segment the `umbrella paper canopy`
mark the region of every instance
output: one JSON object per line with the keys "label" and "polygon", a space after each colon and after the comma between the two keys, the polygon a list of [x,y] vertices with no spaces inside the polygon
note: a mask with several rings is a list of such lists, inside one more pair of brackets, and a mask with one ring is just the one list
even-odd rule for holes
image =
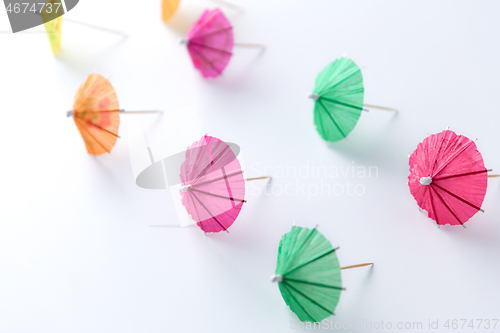
{"label": "umbrella paper canopy", "polygon": [[350,59],[343,57],[334,61],[324,68],[317,77],[314,92],[309,96],[315,100],[314,116],[314,120],[317,130],[323,139],[331,142],[338,141],[347,137],[357,123],[363,109],[364,94],[363,79],[360,68]]}
{"label": "umbrella paper canopy", "polygon": [[237,218],[244,202],[245,192],[245,182],[240,164],[230,146],[217,138],[205,135],[201,139],[190,146],[186,152],[186,157],[181,166],[180,178],[182,187],[180,192],[182,203],[193,219],[204,232],[218,232],[227,230]]}
{"label": "umbrella paper canopy", "polygon": [[202,14],[198,21],[194,23],[184,41],[187,45],[188,51],[195,67],[201,72],[204,77],[216,77],[220,75],[227,66],[232,55],[232,51],[234,44],[233,32],[231,24],[219,8],[211,10],[205,10]]}
{"label": "umbrella paper canopy", "polygon": [[284,300],[301,321],[319,322],[333,314],[339,300],[342,288],[341,269],[333,246],[316,228],[310,229],[293,226],[291,231],[283,236],[279,245],[276,273],[273,277],[273,281],[278,281],[280,290]]}
{"label": "umbrella paper canopy", "polygon": [[168,22],[177,10],[179,6],[180,0],[162,0],[162,18],[164,22]]}
{"label": "umbrella paper canopy", "polygon": [[99,74],[95,73],[88,76],[87,80],[82,84],[76,93],[73,108],[73,114],[75,123],[85,143],[88,153],[93,155],[97,155],[110,152],[117,140],[120,121],[118,100],[115,91],[110,82]]}
{"label": "umbrella paper canopy", "polygon": [[428,216],[434,220],[440,225],[462,225],[480,210],[486,193],[487,185],[487,170],[484,165],[483,159],[474,142],[465,136],[460,136],[449,130],[445,130],[441,133],[429,136],[420,144],[410,157],[409,163],[410,167],[409,183],[410,190],[420,207],[428,212]]}
{"label": "umbrella paper canopy", "polygon": [[56,18],[49,21],[45,21],[46,20],[44,16],[45,12],[42,12],[42,17],[44,17],[44,24],[45,27],[48,35],[51,48],[54,54],[58,54],[60,49],[61,41],[61,33],[63,20],[63,16],[60,16]]}

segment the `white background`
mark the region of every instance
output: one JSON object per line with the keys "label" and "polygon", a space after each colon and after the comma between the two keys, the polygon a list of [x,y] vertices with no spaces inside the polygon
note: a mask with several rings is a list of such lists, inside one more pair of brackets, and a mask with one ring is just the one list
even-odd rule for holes
{"label": "white background", "polygon": [[[448,319],[499,319],[500,269],[499,180],[491,179],[484,204],[485,214],[479,213],[464,228],[447,226],[440,229],[419,210],[407,187],[408,156],[426,135],[450,128],[475,140],[488,168],[500,171],[499,93],[500,51],[498,40],[500,3],[493,1],[373,1],[291,0],[287,1],[237,0],[244,10],[243,15],[224,9],[234,26],[236,42],[266,43],[268,49],[260,55],[253,49],[237,49],[223,77],[207,81],[192,67],[186,49],[177,42],[203,9],[215,5],[205,0],[184,0],[170,27],[161,22],[159,1],[83,0],[67,17],[129,32],[129,39],[64,22],[61,55],[53,57],[46,34],[1,34],[0,111],[1,186],[0,231],[0,332],[290,332],[290,321],[296,318],[282,299],[277,285],[268,280],[274,271],[279,240],[296,223],[309,228],[319,223],[319,230],[335,245],[342,266],[373,261],[376,266],[342,272],[345,288],[332,320],[342,322],[360,319],[376,322],[424,322],[439,320],[440,327]],[[272,183],[259,182],[250,187],[245,207],[229,232],[206,236],[197,228],[153,228],[149,226],[178,223],[169,192],[138,189],[132,174],[126,139],[139,116],[123,116],[119,140],[109,156],[89,157],[73,121],[64,116],[80,83],[95,70],[112,80],[123,108],[175,110],[188,103],[197,103],[204,129],[210,134],[242,146],[249,177],[275,173]],[[400,114],[373,110],[364,114],[347,141],[328,146],[317,133],[313,124],[313,102],[305,97],[313,90],[315,77],[326,64],[345,53],[364,69],[365,102],[399,108]],[[379,177],[328,177],[322,181],[331,185],[362,184],[364,195],[315,194],[314,188],[322,180],[311,175],[313,167],[352,167],[377,166]],[[0,9],[0,29],[9,30],[6,12]],[[301,168],[311,173],[294,175]],[[288,185],[288,194],[281,192]]]}

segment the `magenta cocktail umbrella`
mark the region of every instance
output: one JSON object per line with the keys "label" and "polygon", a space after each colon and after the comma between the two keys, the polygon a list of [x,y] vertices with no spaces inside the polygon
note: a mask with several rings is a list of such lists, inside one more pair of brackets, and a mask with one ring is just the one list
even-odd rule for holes
{"label": "magenta cocktail umbrella", "polygon": [[182,163],[180,172],[181,186],[180,192],[182,203],[191,217],[204,232],[215,232],[226,231],[231,226],[238,216],[245,201],[245,181],[240,163],[230,146],[217,138],[205,135],[201,139],[190,146],[186,152],[186,160]]}

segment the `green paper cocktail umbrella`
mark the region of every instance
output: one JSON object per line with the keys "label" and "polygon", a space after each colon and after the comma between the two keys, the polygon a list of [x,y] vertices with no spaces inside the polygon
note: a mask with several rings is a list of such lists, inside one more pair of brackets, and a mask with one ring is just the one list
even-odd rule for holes
{"label": "green paper cocktail umbrella", "polygon": [[372,264],[364,264],[345,267],[341,268],[335,250],[331,244],[316,228],[310,229],[293,226],[291,231],[283,236],[279,245],[276,274],[271,277],[272,282],[278,282],[280,291],[285,302],[301,321],[319,322],[333,314],[339,300],[342,289],[341,269],[365,266]]}
{"label": "green paper cocktail umbrella", "polygon": [[[368,111],[364,106],[369,106],[364,104],[364,92],[363,77],[360,68],[349,58],[343,57],[332,62],[323,69],[316,78],[316,85],[314,91],[308,96],[315,101],[314,114],[314,122],[319,133],[324,140],[334,142],[346,138],[356,125],[360,117],[363,110]],[[389,108],[370,105],[372,107],[392,111],[397,111],[397,110]]]}

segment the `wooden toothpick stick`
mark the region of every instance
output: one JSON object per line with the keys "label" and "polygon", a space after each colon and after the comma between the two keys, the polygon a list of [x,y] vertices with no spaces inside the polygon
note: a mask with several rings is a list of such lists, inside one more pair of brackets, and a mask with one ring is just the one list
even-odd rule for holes
{"label": "wooden toothpick stick", "polygon": [[[163,113],[163,111],[159,110],[147,110],[135,111],[137,110],[131,111],[127,111],[123,109],[118,109],[114,110],[97,110],[94,112],[117,112],[127,114],[139,114],[158,113]],[[74,117],[76,113],[78,114],[79,112],[76,112],[74,110],[71,110],[66,112],[67,117],[73,116]]]}
{"label": "wooden toothpick stick", "polygon": [[261,177],[247,178],[243,180],[248,181],[258,180],[265,179],[270,179],[273,177],[269,176],[263,176]]}
{"label": "wooden toothpick stick", "polygon": [[136,111],[138,110],[131,111],[127,111],[122,109],[122,110],[118,111],[121,113],[129,114],[146,113],[163,113],[163,111],[159,110],[146,110]]}
{"label": "wooden toothpick stick", "polygon": [[[374,108],[389,111],[394,112],[398,112],[398,110],[397,109],[381,106],[374,105],[370,104],[364,104],[364,106],[370,108]],[[365,111],[370,111],[367,109],[362,109]]]}
{"label": "wooden toothpick stick", "polygon": [[373,263],[365,263],[363,264],[352,265],[350,266],[341,267],[341,270],[356,268],[361,267],[373,265]]}
{"label": "wooden toothpick stick", "polygon": [[108,28],[97,25],[92,24],[75,20],[71,19],[65,18],[65,20],[72,23],[77,24],[91,28],[101,30],[107,32],[116,34],[120,35],[124,37],[128,37],[128,34],[124,32]]}
{"label": "wooden toothpick stick", "polygon": [[234,46],[237,47],[255,48],[265,49],[263,48],[267,47],[263,44],[259,44],[241,43],[234,43]]}

